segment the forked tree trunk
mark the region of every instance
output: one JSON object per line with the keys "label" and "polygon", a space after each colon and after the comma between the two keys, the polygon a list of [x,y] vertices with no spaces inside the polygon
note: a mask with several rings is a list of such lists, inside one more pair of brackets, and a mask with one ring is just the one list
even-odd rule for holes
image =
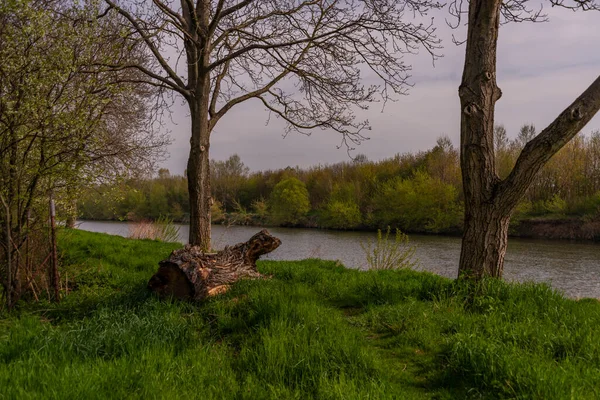
{"label": "forked tree trunk", "polygon": [[475,277],[486,275],[501,276],[506,247],[510,210],[506,210],[494,200],[494,187],[499,180],[496,174],[493,142],[495,102],[500,98],[501,92],[496,83],[496,43],[498,34],[501,0],[473,0],[470,4],[466,55],[462,81],[459,91],[461,103],[461,164],[465,202],[464,230],[459,267],[459,273]]}
{"label": "forked tree trunk", "polygon": [[600,108],[600,77],[549,125],[537,136],[526,144],[509,176],[501,181],[496,172],[494,149],[494,106],[501,96],[501,92],[496,83],[496,52],[501,13],[502,0],[470,0],[469,5],[467,43],[464,69],[459,93],[461,104],[461,164],[465,202],[464,232],[459,265],[459,275],[477,279],[488,276],[501,278],[508,238],[508,226],[512,212],[546,162],[567,143],[590,121]]}
{"label": "forked tree trunk", "polygon": [[269,234],[268,230],[262,230],[250,238],[247,242],[228,247],[217,253],[204,253],[200,247],[187,245],[182,249],[173,251],[169,258],[160,262],[158,272],[149,280],[148,288],[162,297],[172,297],[184,300],[201,300],[209,296],[221,293],[227,290],[231,284],[242,278],[262,278],[256,267],[256,262],[260,256],[276,249],[282,243],[279,239]]}

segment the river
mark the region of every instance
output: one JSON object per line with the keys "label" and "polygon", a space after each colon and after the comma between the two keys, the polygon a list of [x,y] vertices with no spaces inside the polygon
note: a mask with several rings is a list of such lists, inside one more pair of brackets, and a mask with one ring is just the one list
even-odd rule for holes
{"label": "river", "polygon": [[[591,297],[600,298],[600,243],[538,240],[510,238],[505,263],[504,279],[511,281],[523,281],[545,282],[571,298]],[[360,244],[375,237],[374,232],[354,232],[319,230],[314,229],[268,228],[271,233],[282,240],[282,246],[262,259],[283,260],[296,260],[308,258],[316,258],[338,260],[350,268],[362,268],[365,264],[365,256]],[[456,277],[460,250],[460,238],[454,237],[426,235],[410,235],[410,243],[416,246],[415,258],[418,262],[417,269],[433,272],[440,275],[452,278]],[[256,227],[214,225],[212,231],[214,248],[219,248],[245,241],[262,228]],[[127,236],[129,232],[128,223],[117,222],[80,221],[77,226],[83,230]],[[181,243],[186,243],[190,228],[186,225],[178,225]]]}

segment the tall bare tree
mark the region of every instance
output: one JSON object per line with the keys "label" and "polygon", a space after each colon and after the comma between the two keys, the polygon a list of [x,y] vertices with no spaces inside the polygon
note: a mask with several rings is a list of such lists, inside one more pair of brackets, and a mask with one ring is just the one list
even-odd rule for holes
{"label": "tall bare tree", "polygon": [[[210,136],[218,122],[229,110],[247,100],[256,99],[272,114],[283,119],[291,130],[303,132],[316,128],[331,129],[342,134],[342,143],[349,146],[364,139],[361,132],[368,127],[368,122],[356,120],[354,111],[372,101],[388,99],[393,93],[405,93],[411,67],[403,62],[403,55],[424,49],[434,56],[439,44],[432,23],[424,17],[430,9],[441,6],[435,1],[391,0],[172,0],[104,0],[109,8],[106,12],[116,11],[156,59],[154,69],[134,64],[113,65],[107,67],[136,69],[144,72],[152,84],[174,91],[183,97],[189,106],[191,118],[191,146],[187,168],[190,202],[190,243],[210,249],[210,212],[211,198],[209,164]],[[361,75],[371,71],[374,85],[362,86]],[[185,65],[178,68],[177,62],[185,59]],[[416,18],[406,23],[405,15]]]}
{"label": "tall bare tree", "polygon": [[[600,107],[600,76],[549,125],[526,144],[509,175],[504,180],[498,177],[494,152],[494,108],[502,93],[496,82],[496,57],[499,28],[502,22],[525,21],[538,21],[546,19],[541,11],[527,10],[527,0],[470,0],[468,4],[468,27],[465,62],[459,93],[461,105],[461,163],[465,203],[464,231],[458,273],[477,278],[485,276],[501,277],[507,245],[508,226],[512,212],[544,164],[581,130],[592,118]],[[600,6],[597,0],[549,0],[550,5],[577,10],[598,10]],[[460,19],[463,13],[461,1],[452,1],[451,11]]]}

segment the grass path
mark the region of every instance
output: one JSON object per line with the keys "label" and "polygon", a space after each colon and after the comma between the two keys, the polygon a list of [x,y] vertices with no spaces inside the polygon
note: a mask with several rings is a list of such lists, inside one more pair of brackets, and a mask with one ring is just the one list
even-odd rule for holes
{"label": "grass path", "polygon": [[240,282],[229,292],[200,304],[160,301],[147,292],[145,285],[160,260],[178,245],[146,241],[135,241],[107,235],[68,230],[61,235],[60,246],[65,275],[69,276],[71,291],[61,304],[24,304],[12,316],[0,315],[0,399],[123,399],[423,399],[484,398],[589,399],[600,398],[600,307],[597,300],[570,301],[542,285],[513,285],[491,280],[475,288],[430,274],[407,271],[360,272],[346,269],[337,263],[318,260],[262,262],[258,268],[273,279]]}

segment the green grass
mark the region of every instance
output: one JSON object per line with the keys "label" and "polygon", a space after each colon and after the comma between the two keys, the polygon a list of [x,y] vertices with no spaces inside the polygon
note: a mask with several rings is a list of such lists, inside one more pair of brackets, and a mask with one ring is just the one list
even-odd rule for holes
{"label": "green grass", "polygon": [[463,398],[600,399],[600,304],[595,300],[570,301],[543,285],[517,285],[488,280],[475,288],[430,274],[407,270],[362,272],[346,269],[337,263],[318,260],[260,263],[259,269],[273,279],[240,282],[229,292],[200,304],[160,301],[147,292],[144,285],[157,268],[157,262],[179,245],[136,240],[79,231],[64,231],[60,241],[64,277],[68,275],[71,291],[59,305],[46,303],[24,304],[10,315],[0,315],[0,398],[13,399],[44,398],[68,399],[177,398],[220,399],[443,399]]}

